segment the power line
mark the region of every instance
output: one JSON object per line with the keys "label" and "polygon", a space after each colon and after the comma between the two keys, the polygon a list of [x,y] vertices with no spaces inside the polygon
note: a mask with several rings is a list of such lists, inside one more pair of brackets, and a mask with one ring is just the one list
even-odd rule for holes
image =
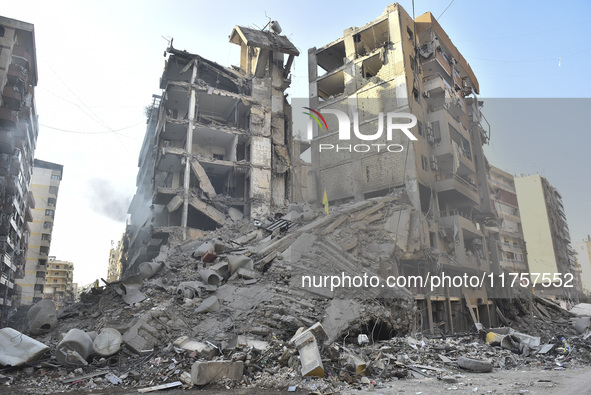
{"label": "power line", "polygon": [[443,15],[450,7],[454,2],[456,0],[452,0],[450,3],[444,10],[436,19],[438,21]]}
{"label": "power line", "polygon": [[[112,130],[114,129],[112,129],[105,131],[95,132],[91,132],[77,131],[64,129],[42,124],[40,123],[39,125],[50,129],[69,133],[82,134],[105,134],[110,133],[121,134],[116,132],[132,128],[139,125],[143,123],[139,121],[139,123],[118,129]],[[123,136],[128,137],[128,136],[123,135]]]}

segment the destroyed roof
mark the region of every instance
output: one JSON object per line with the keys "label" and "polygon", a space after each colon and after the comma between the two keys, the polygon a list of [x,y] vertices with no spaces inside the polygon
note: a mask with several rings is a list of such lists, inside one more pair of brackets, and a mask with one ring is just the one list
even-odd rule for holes
{"label": "destroyed roof", "polygon": [[230,42],[240,45],[243,41],[248,46],[253,46],[271,50],[276,50],[283,53],[298,56],[300,51],[291,43],[287,37],[264,31],[249,28],[241,26],[236,26],[233,30],[229,38]]}
{"label": "destroyed roof", "polygon": [[173,47],[171,42],[170,48],[167,48],[167,52],[173,55],[185,58],[189,60],[193,59],[197,59],[201,62],[206,63],[214,68],[216,68],[223,72],[231,74],[237,78],[243,78],[243,75],[232,68],[221,65],[218,63],[205,58],[197,54],[191,53],[185,50],[180,50]]}

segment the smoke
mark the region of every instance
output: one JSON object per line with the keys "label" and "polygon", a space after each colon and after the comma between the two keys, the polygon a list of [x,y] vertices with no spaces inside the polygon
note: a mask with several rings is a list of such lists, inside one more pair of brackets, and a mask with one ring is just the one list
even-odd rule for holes
{"label": "smoke", "polygon": [[109,180],[94,178],[89,181],[89,193],[90,207],[96,212],[108,218],[118,222],[125,222],[127,217],[127,211],[131,201],[131,197],[118,189]]}

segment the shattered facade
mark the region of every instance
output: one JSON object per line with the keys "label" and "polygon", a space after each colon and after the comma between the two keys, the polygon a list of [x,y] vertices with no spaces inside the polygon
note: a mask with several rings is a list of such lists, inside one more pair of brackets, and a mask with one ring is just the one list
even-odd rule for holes
{"label": "shattered facade", "polygon": [[[515,188],[514,177],[510,174],[494,166],[490,166],[489,173],[489,189],[491,193],[491,199],[498,219],[494,226],[487,226],[487,228],[493,235],[496,245],[500,268],[512,273],[528,273],[527,256],[523,234],[518,202]],[[491,244],[491,248],[494,248],[494,244]]]}
{"label": "shattered facade", "polygon": [[34,98],[34,89],[37,83],[37,71],[34,26],[28,23],[0,16],[0,201],[1,209],[0,222],[0,302],[1,307],[0,324],[3,324],[10,309],[19,305],[20,288],[14,281],[24,276],[27,253],[27,244],[30,232],[28,222],[33,221],[31,210],[34,206],[33,196],[28,191],[33,165],[33,158],[38,132],[37,116]]}
{"label": "shattered facade", "polygon": [[46,283],[44,289],[44,299],[52,299],[58,309],[74,301],[76,289],[74,289],[73,278],[74,264],[71,262],[55,259],[55,257],[50,257],[47,264],[46,279]]}
{"label": "shattered facade", "polygon": [[230,42],[240,46],[240,65],[228,68],[197,55],[171,47],[166,51],[168,56],[160,84],[162,95],[154,97],[153,105],[149,109],[147,130],[140,154],[136,193],[129,208],[130,220],[127,231],[125,270],[137,267],[140,262],[154,258],[170,236],[183,239],[197,237],[207,230],[222,226],[228,219],[237,220],[244,216],[255,219],[269,216],[276,210],[284,209],[289,201],[297,199],[298,181],[292,168],[292,153],[294,149],[291,132],[291,109],[285,98],[285,90],[290,86],[290,71],[294,58],[300,53],[287,38],[272,31],[263,31],[237,26],[230,35]]}
{"label": "shattered facade", "polygon": [[[546,287],[542,286],[543,279],[539,278],[535,285],[536,291],[562,299],[577,300],[581,289],[581,277],[575,257],[575,252],[571,245],[570,235],[561,195],[546,179],[538,174],[515,177],[515,183],[522,221],[525,241],[527,246],[529,267],[531,272],[555,274],[561,276],[561,286]],[[573,275],[567,286],[562,286],[568,278]],[[554,284],[557,280],[552,280]]]}
{"label": "shattered facade", "polygon": [[28,251],[24,278],[16,281],[21,288],[21,305],[30,305],[40,301],[43,297],[48,257],[50,253],[51,241],[59,188],[63,174],[63,166],[55,163],[35,159],[31,181],[29,187],[34,199],[34,208],[32,212],[33,220],[30,224],[30,234],[27,247]]}
{"label": "shattered facade", "polygon": [[[430,12],[413,20],[399,4],[392,4],[378,19],[359,28],[346,29],[342,37],[322,47],[309,49],[310,106],[316,110],[341,110],[349,115],[357,134],[365,135],[363,140],[351,134],[350,141],[339,140],[337,117],[325,114],[328,132],[320,131],[316,124],[312,146],[312,166],[316,179],[317,201],[323,200],[321,194],[325,189],[329,202],[359,200],[387,194],[396,188],[405,187],[412,203],[412,209],[400,212],[400,218],[391,222],[398,251],[387,259],[395,261],[387,275],[422,275],[444,271],[452,275],[498,271],[498,261],[489,247],[489,237],[484,231],[484,223],[494,217],[489,194],[485,159],[482,147],[488,140],[489,133],[481,126],[481,118],[478,82],[469,65]],[[474,302],[470,308],[482,322],[494,319],[493,307],[485,292],[478,295],[472,290],[451,287],[439,294],[429,294],[421,289],[414,289],[417,299],[422,301],[429,328],[444,320],[447,331],[461,324],[454,313],[465,298]],[[386,124],[382,117],[389,112],[412,113],[419,122],[410,130],[417,140],[412,142],[400,129],[371,141],[366,141]],[[382,149],[346,149],[350,145],[355,148],[355,144],[382,144]],[[394,144],[404,147],[400,152],[389,152],[385,147]],[[344,148],[327,151],[319,150],[330,145]]]}

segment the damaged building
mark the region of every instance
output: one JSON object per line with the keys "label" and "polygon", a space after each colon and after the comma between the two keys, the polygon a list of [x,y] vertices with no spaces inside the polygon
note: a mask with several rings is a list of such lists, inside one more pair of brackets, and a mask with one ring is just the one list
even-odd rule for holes
{"label": "damaged building", "polygon": [[[497,254],[499,261],[500,269],[512,273],[529,273],[529,268],[527,262],[527,256],[523,234],[523,230],[516,191],[514,177],[510,174],[494,166],[489,166],[489,187],[491,194],[491,198],[498,221],[487,228],[492,234],[496,242]],[[495,248],[493,243],[490,248]]]}
{"label": "damaged building", "polygon": [[[426,13],[414,19],[398,4],[392,4],[378,19],[359,28],[347,28],[342,37],[326,45],[309,50],[310,107],[324,115],[327,131],[313,123],[312,166],[316,182],[317,200],[321,201],[324,190],[329,203],[366,199],[388,194],[397,188],[406,188],[413,207],[399,212],[398,218],[391,221],[391,232],[398,251],[379,263],[382,275],[424,276],[444,272],[450,275],[499,273],[497,250],[488,243],[497,244],[485,230],[485,223],[496,220],[492,208],[487,179],[487,163],[482,148],[491,134],[482,117],[478,81],[470,66],[431,13]],[[457,312],[467,308],[474,319],[489,325],[495,322],[494,305],[486,290],[457,287],[448,287],[440,292],[428,292],[424,289],[413,289],[425,317],[425,327],[432,329],[442,324],[448,330],[461,330],[474,323],[459,316]],[[410,129],[414,139],[399,130],[383,132],[396,118],[390,120],[391,112],[414,114],[418,123]],[[341,139],[340,120],[334,113],[334,109],[348,115],[355,133],[347,140]]]}
{"label": "damaged building", "polygon": [[31,209],[35,203],[29,188],[33,165],[33,156],[38,133],[37,115],[34,98],[34,89],[37,83],[37,71],[34,26],[28,23],[0,16],[0,203],[1,207],[0,224],[0,300],[1,309],[0,324],[4,324],[8,312],[18,305],[21,291],[15,280],[24,278],[27,255],[27,245],[30,232],[28,222],[33,220]]}
{"label": "damaged building", "polygon": [[300,144],[292,141],[291,124],[291,109],[285,98],[285,90],[289,87],[291,66],[299,51],[285,36],[281,36],[279,25],[274,21],[268,30],[257,30],[236,25],[229,38],[231,43],[240,46],[240,66],[225,67],[197,55],[175,49],[171,44],[166,53],[167,58],[164,71],[160,81],[161,95],[156,95],[148,111],[147,129],[139,158],[137,189],[129,209],[130,218],[126,234],[124,271],[135,268],[141,262],[155,257],[171,236],[180,239],[193,238],[223,225],[227,219],[264,218],[285,207],[300,188],[292,166],[293,156],[299,160]]}

